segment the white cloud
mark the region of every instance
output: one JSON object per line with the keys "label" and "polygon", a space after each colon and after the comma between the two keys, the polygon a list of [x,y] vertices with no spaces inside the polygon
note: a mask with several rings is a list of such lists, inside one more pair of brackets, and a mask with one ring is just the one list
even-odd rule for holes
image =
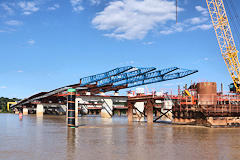
{"label": "white cloud", "polygon": [[210,60],[206,57],[203,59],[206,61]]}
{"label": "white cloud", "polygon": [[30,2],[22,1],[18,3],[18,6],[24,11],[23,14],[25,15],[29,15],[33,13],[34,12],[36,12],[40,9],[36,6],[38,5],[34,2]]}
{"label": "white cloud", "polygon": [[5,30],[1,30],[0,28],[0,33],[7,32]]}
{"label": "white cloud", "polygon": [[36,42],[33,40],[29,40],[27,43],[30,45],[34,45]]}
{"label": "white cloud", "polygon": [[1,89],[6,89],[8,87],[4,86],[0,86]]}
{"label": "white cloud", "polygon": [[10,21],[6,21],[5,24],[12,26],[18,26],[24,24],[20,21],[14,20],[8,20]]}
{"label": "white cloud", "polygon": [[208,10],[207,9],[200,6],[196,6],[195,9],[200,12],[202,12],[200,13],[204,16],[208,16]]}
{"label": "white cloud", "polygon": [[0,6],[5,10],[9,13],[7,14],[13,14],[14,12],[15,11],[6,4],[1,4]]}
{"label": "white cloud", "polygon": [[143,42],[143,45],[151,45],[155,43],[152,41],[148,41],[150,42]]}
{"label": "white cloud", "polygon": [[29,15],[33,13],[32,12],[26,11],[22,13],[25,15]]}
{"label": "white cloud", "polygon": [[73,11],[78,12],[82,11],[83,10],[85,9],[82,7],[82,0],[70,0],[70,2],[73,8]]}
{"label": "white cloud", "polygon": [[99,5],[101,2],[101,0],[90,0],[91,4],[94,5]]}
{"label": "white cloud", "polygon": [[193,31],[199,29],[203,30],[207,30],[211,28],[212,28],[212,24],[202,24],[200,25],[194,26],[188,29],[189,31]]}
{"label": "white cloud", "polygon": [[19,73],[20,73],[24,72],[21,70],[16,71]]}
{"label": "white cloud", "polygon": [[172,34],[178,32],[187,31],[202,30],[207,30],[211,28],[212,28],[212,24],[210,22],[208,17],[208,13],[207,9],[200,6],[196,6],[195,9],[202,14],[198,17],[189,18],[185,20],[181,23],[171,25],[170,27],[166,27],[161,30],[160,33],[165,35]]}
{"label": "white cloud", "polygon": [[[121,0],[116,1],[110,2],[108,6],[101,12],[97,13],[97,16],[92,20],[92,24],[99,30],[110,31],[110,33],[105,34],[105,36],[112,37],[119,39],[125,39],[129,40],[136,39],[143,39],[149,31],[153,30],[160,24],[164,24],[169,21],[175,21],[176,16],[175,15],[176,9],[174,1],[160,0],[141,0],[143,1],[135,0]],[[180,8],[177,10],[181,11],[184,9]]]}
{"label": "white cloud", "polygon": [[177,23],[179,24],[175,24],[170,27],[164,27],[166,28],[163,27],[161,31],[158,33],[165,35],[173,34],[174,33],[178,32],[182,32],[186,26],[186,24],[184,23]]}
{"label": "white cloud", "polygon": [[189,23],[194,24],[192,25],[203,23],[209,20],[208,19],[207,17],[195,17],[193,18],[188,19]]}
{"label": "white cloud", "polygon": [[55,10],[59,8],[61,6],[59,4],[55,4],[51,7],[48,7],[48,10]]}

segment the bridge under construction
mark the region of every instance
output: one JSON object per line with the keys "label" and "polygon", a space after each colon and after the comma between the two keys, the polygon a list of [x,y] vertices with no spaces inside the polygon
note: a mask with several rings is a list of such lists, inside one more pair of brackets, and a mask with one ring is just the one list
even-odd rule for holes
{"label": "bridge under construction", "polygon": [[[101,113],[102,117],[112,117],[114,109],[126,109],[126,104],[129,96],[119,96],[118,91],[122,89],[131,88],[154,83],[177,79],[185,77],[198,72],[197,70],[179,69],[181,68],[175,67],[167,68],[159,70],[153,67],[143,68],[129,66],[122,67],[116,68],[107,72],[102,73],[86,77],[80,79],[79,83],[74,84],[66,86],[47,92],[41,92],[24,99],[16,104],[12,105],[11,108],[17,111],[15,112],[23,112],[23,114],[34,113],[38,115],[42,115],[44,113],[65,114],[68,111],[67,104],[68,89],[72,89],[76,90],[76,105],[78,110],[83,114],[91,113],[91,110],[95,112]],[[114,96],[108,96],[104,93],[110,91],[115,91]]]}
{"label": "bridge under construction", "polygon": [[[146,68],[139,68],[129,66],[125,67],[117,68],[107,72],[79,79],[79,83],[63,87],[47,92],[42,92],[29,97],[10,107],[16,112],[14,113],[23,112],[23,114],[36,113],[37,116],[43,116],[43,114],[66,114],[68,119],[68,127],[74,127],[78,126],[78,119],[79,115],[95,115],[100,114],[102,118],[111,118],[115,114],[120,116],[123,114],[127,115],[129,122],[138,121],[146,121],[150,123],[161,121],[177,124],[189,124],[209,126],[240,126],[240,99],[239,95],[223,94],[223,90],[217,93],[217,86],[215,82],[203,82],[191,84],[189,87],[185,86],[182,88],[179,86],[177,95],[166,93],[162,93],[154,92],[150,94],[146,94],[142,91],[130,92],[125,96],[119,96],[118,91],[122,89],[136,87],[143,85],[182,78],[198,72],[197,70],[188,70],[175,67],[158,70],[154,67]],[[106,95],[104,92],[115,91],[113,96]]]}

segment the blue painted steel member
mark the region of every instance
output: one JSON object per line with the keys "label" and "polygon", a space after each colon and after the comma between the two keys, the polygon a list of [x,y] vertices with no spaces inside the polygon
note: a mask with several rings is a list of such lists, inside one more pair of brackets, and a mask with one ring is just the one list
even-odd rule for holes
{"label": "blue painted steel member", "polygon": [[126,67],[121,67],[111,70],[110,71],[99,74],[86,77],[80,79],[80,86],[84,86],[98,81],[102,80],[106,78],[120,74],[129,70],[133,68],[132,66],[124,66]]}
{"label": "blue painted steel member", "polygon": [[[75,84],[66,86],[47,92],[39,93],[21,101],[17,104],[14,105],[10,108],[19,107],[37,100],[42,99],[53,96],[57,96],[58,94],[63,92],[70,88],[74,88],[76,89],[74,92],[68,92],[72,95],[67,95],[73,98],[75,95],[76,90],[80,93],[84,93],[88,91],[94,94],[97,94],[101,92],[116,91],[121,89],[134,87],[149,84],[170,80],[182,78],[195,73],[199,70],[187,70],[181,69],[177,67],[168,68],[156,71],[153,71],[157,69],[153,67],[145,68],[141,68],[130,66],[124,66],[126,67],[121,67],[99,74],[86,77],[80,79],[80,83]],[[69,123],[73,123],[74,120],[69,120]],[[177,70],[181,70],[179,72],[173,73]],[[70,118],[72,113],[74,112],[70,112]],[[70,108],[72,104],[74,104],[70,103]],[[76,108],[72,108],[73,110]]]}
{"label": "blue painted steel member", "polygon": [[168,74],[153,76],[150,74],[148,75],[144,78],[138,78],[141,79],[140,81],[136,82],[128,83],[127,89],[128,88],[144,85],[160,82],[176,79],[182,78],[198,72],[198,70],[185,70],[181,72],[171,73],[173,74]]}
{"label": "blue painted steel member", "polygon": [[162,77],[167,74],[174,71],[180,69],[176,67],[171,67],[173,68],[169,68],[160,70],[153,72],[147,73],[140,75],[135,76],[128,78],[127,78],[124,80],[114,84],[113,87],[122,86],[128,84],[134,83],[140,81],[142,81],[144,84],[144,81],[149,79],[158,77]]}
{"label": "blue painted steel member", "polygon": [[150,68],[133,68],[130,70],[128,72],[117,75],[110,77],[107,78],[100,81],[98,81],[97,86],[99,87],[110,84],[121,81],[127,79],[132,78],[136,76],[144,74],[156,70],[156,68],[152,67],[148,67]]}

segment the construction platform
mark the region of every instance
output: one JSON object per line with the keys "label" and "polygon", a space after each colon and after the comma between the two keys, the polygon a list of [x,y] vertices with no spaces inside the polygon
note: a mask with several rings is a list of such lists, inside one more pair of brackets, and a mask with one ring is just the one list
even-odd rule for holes
{"label": "construction platform", "polygon": [[[134,116],[133,110],[138,110],[134,113],[140,112],[134,105],[140,102],[144,103],[144,108],[139,116],[146,117],[148,123],[156,122],[159,120],[165,120],[162,118],[168,119],[172,124],[187,125],[198,125],[210,127],[240,127],[240,96],[235,94],[231,94],[225,95],[221,92],[217,92],[217,88],[216,83],[212,82],[202,82],[200,83],[194,84],[187,88],[178,92],[178,95],[173,95],[163,94],[159,96],[155,94],[149,95],[138,95],[129,97],[128,102],[128,117],[129,121],[133,121],[132,117]],[[153,115],[155,112],[155,118]]]}

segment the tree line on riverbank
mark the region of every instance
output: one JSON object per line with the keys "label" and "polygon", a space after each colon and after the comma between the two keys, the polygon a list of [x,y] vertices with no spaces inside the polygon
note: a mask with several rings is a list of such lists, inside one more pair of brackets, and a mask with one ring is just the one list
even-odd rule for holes
{"label": "tree line on riverbank", "polygon": [[7,112],[7,102],[16,102],[22,100],[17,98],[12,98],[0,97],[0,112]]}

